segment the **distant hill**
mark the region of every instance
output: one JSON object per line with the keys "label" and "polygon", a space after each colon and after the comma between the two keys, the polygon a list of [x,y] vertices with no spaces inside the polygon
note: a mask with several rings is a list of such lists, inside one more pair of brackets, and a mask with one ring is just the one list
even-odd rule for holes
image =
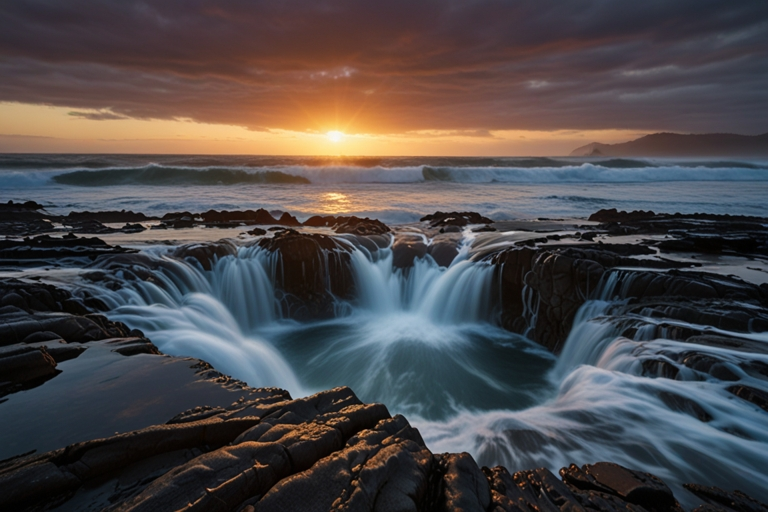
{"label": "distant hill", "polygon": [[694,134],[654,133],[626,143],[612,144],[593,143],[577,148],[571,152],[570,156],[646,157],[720,157],[724,156],[735,157],[768,157],[768,133],[755,136],[750,136],[731,134]]}

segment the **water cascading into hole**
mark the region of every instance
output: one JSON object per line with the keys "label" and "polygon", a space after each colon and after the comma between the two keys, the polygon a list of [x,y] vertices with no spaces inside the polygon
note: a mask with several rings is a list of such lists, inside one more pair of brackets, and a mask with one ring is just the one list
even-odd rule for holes
{"label": "water cascading into hole", "polygon": [[[406,413],[433,451],[469,451],[484,465],[502,464],[513,470],[544,466],[554,470],[569,464],[607,460],[656,474],[676,485],[690,480],[724,486],[751,474],[743,490],[760,497],[768,485],[761,468],[768,467],[768,435],[764,428],[764,412],[726,392],[724,382],[682,368],[672,357],[692,348],[684,343],[656,338],[663,330],[655,328],[660,319],[621,317],[624,293],[631,288],[631,273],[609,272],[579,312],[558,361],[533,343],[495,327],[489,297],[493,272],[489,265],[460,258],[448,270],[424,257],[406,272],[392,268],[392,251],[382,249],[375,257],[355,249],[351,254],[357,294],[342,318],[301,323],[281,318],[275,298],[273,256],[253,247],[215,261],[209,272],[191,263],[175,261],[154,272],[155,282],[133,281],[111,296],[112,317],[144,330],[166,353],[198,356],[211,362],[216,368],[255,385],[282,386],[297,396],[337,385],[350,385],[364,401],[382,401],[394,412]],[[731,361],[743,382],[765,391],[766,383],[737,369],[747,357],[768,363],[768,357],[709,347],[695,349]],[[645,376],[642,361],[663,357],[680,368],[678,380]],[[620,336],[628,326],[635,328],[635,341]],[[526,296],[528,312],[536,312],[533,293]]]}

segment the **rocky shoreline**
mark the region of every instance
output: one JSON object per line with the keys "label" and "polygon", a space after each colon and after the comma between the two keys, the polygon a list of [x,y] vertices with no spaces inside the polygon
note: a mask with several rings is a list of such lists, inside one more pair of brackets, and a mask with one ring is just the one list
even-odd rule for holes
{"label": "rocky shoreline", "polygon": [[[74,293],[23,272],[44,262],[81,261],[81,279],[119,288],[121,280],[151,280],[159,261],[103,240],[112,234],[208,227],[243,231],[241,238],[176,246],[168,256],[207,267],[245,245],[256,245],[276,256],[275,286],[283,316],[300,321],[330,318],[338,300],[354,300],[357,291],[350,260],[353,248],[371,255],[386,248],[393,252],[393,266],[407,272],[417,259],[428,257],[447,268],[460,252],[462,235],[473,234],[473,260],[493,267],[495,282],[489,312],[505,330],[521,333],[555,353],[562,351],[580,307],[601,288],[614,302],[608,320],[627,341],[659,336],[692,345],[684,357],[651,354],[642,361],[643,376],[680,380],[682,370],[726,382],[729,394],[768,414],[768,393],[743,381],[742,374],[768,381],[768,366],[749,354],[767,354],[768,348],[750,334],[768,331],[768,283],[757,284],[714,268],[709,258],[738,258],[737,267],[760,273],[768,253],[768,219],[749,217],[662,214],[600,210],[586,222],[545,220],[517,223],[496,222],[471,212],[440,212],[424,217],[420,226],[390,227],[375,220],[352,217],[312,217],[302,224],[286,212],[276,217],[265,211],[176,213],[155,219],[131,212],[71,213],[65,217],[48,216],[36,202],[0,204],[0,265],[18,275],[0,280],[0,399],[60,379],[69,372],[89,372],[86,366],[59,371],[58,366],[96,356],[117,364],[139,364],[142,378],[172,381],[169,368],[174,367],[177,395],[135,415],[145,424],[118,435],[101,432],[85,441],[81,436],[30,454],[23,451],[0,463],[0,508],[27,510],[580,510],[680,510],[672,491],[656,477],[606,462],[562,468],[559,478],[544,468],[510,473],[503,468],[480,468],[468,454],[433,454],[403,416],[391,416],[383,404],[363,404],[349,388],[338,388],[294,401],[286,391],[272,388],[255,389],[221,374],[202,361],[165,356],[140,332],[104,317],[109,308],[84,288]],[[700,500],[702,510],[768,510],[765,506],[736,491],[691,484],[685,488]],[[137,381],[121,380],[100,400],[115,402],[128,389],[136,391],[138,405],[151,402]],[[681,395],[669,395],[667,404],[706,423],[712,419],[706,411]],[[745,357],[736,363],[696,351],[699,345],[739,350]]]}

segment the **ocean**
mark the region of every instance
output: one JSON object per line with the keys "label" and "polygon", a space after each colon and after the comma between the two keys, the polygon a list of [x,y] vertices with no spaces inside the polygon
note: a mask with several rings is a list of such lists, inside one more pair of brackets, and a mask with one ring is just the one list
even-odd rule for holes
{"label": "ocean", "polygon": [[388,224],[409,223],[435,211],[476,211],[495,220],[562,217],[584,218],[600,208],[637,209],[665,212],[765,215],[768,192],[768,161],[694,159],[690,160],[569,158],[327,157],[116,155],[28,155],[0,154],[0,200],[36,200],[53,213],[108,209],[140,211],[148,215],[179,211],[263,208],[272,211],[288,211],[302,220],[316,214],[342,214],[374,217]]}

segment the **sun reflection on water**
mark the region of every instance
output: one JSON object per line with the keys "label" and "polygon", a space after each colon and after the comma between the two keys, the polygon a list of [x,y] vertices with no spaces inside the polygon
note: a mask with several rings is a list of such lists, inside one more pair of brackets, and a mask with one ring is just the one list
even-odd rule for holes
{"label": "sun reflection on water", "polygon": [[351,212],[352,202],[346,194],[333,192],[321,194],[320,209],[323,213],[330,214],[346,213]]}

